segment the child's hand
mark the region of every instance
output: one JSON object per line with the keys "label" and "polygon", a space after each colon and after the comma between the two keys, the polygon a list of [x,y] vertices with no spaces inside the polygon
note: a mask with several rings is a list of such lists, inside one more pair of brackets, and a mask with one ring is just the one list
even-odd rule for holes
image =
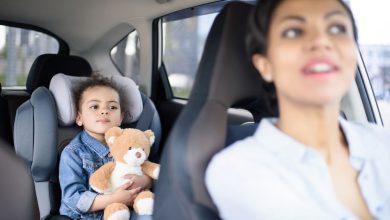
{"label": "child's hand", "polygon": [[141,176],[137,175],[128,174],[122,177],[125,179],[127,179],[133,182],[133,183],[130,188],[130,189],[134,189],[140,187],[143,189],[147,189],[151,188],[152,183],[153,179],[146,175],[143,175]]}
{"label": "child's hand", "polygon": [[141,187],[133,187],[131,186],[135,183],[134,182],[130,180],[130,181],[124,184],[115,191],[112,195],[114,201],[117,202],[125,204],[129,206],[131,206],[132,205],[135,198],[142,189]]}

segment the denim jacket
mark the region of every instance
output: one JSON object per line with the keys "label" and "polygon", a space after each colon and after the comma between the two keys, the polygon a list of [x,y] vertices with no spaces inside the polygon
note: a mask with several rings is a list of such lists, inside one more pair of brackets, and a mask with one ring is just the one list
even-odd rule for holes
{"label": "denim jacket", "polygon": [[104,164],[113,160],[109,155],[108,146],[101,143],[92,137],[85,131],[81,131],[66,147],[61,154],[59,169],[59,179],[61,187],[62,200],[61,202],[60,213],[74,219],[102,219],[103,211],[92,212],[88,212],[95,198],[98,194],[92,190],[88,183],[90,175],[97,169]]}

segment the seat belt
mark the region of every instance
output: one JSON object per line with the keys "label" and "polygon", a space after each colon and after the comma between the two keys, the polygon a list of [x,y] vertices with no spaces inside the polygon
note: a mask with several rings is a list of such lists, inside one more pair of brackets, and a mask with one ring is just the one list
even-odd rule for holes
{"label": "seat belt", "polygon": [[153,108],[150,100],[145,95],[141,93],[141,95],[143,103],[143,110],[137,123],[136,128],[143,131],[150,129],[150,126],[153,119],[154,113],[154,108]]}

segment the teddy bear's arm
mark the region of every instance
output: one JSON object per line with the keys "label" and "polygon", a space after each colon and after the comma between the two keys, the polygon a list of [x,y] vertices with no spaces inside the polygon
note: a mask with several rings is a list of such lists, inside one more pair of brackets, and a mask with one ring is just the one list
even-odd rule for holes
{"label": "teddy bear's arm", "polygon": [[104,193],[110,190],[111,186],[110,181],[110,177],[113,170],[114,170],[115,164],[114,162],[110,162],[105,164],[95,171],[91,176],[89,180],[89,183],[94,190],[99,193]]}
{"label": "teddy bear's arm", "polygon": [[142,169],[145,174],[156,180],[158,177],[160,169],[160,165],[149,161],[145,161],[142,166]]}

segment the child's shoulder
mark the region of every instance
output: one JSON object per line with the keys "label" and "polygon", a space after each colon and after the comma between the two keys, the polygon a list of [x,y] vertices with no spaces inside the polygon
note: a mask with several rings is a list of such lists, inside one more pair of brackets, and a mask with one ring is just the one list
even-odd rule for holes
{"label": "child's shoulder", "polygon": [[61,155],[66,154],[79,154],[85,147],[84,143],[81,140],[82,131],[73,138],[69,140],[65,140],[59,147],[59,151],[61,152]]}

